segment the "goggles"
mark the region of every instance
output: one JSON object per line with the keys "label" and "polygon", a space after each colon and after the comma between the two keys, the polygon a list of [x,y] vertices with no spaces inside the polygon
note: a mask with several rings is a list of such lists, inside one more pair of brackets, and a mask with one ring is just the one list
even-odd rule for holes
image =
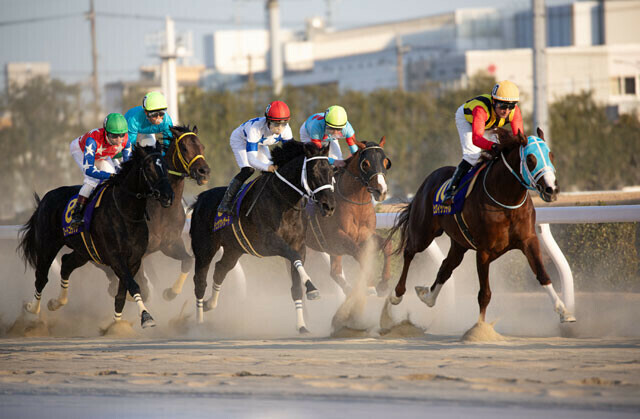
{"label": "goggles", "polygon": [[514,109],[517,103],[515,102],[497,102],[496,105],[497,108],[505,110],[504,109],[510,110]]}
{"label": "goggles", "polygon": [[280,127],[285,127],[288,123],[288,121],[280,121],[270,120],[269,123],[271,126]]}
{"label": "goggles", "polygon": [[125,133],[120,134],[112,133],[108,133],[107,131],[107,136],[109,139],[113,139],[122,138],[127,134]]}
{"label": "goggles", "polygon": [[146,113],[148,118],[151,118],[164,117],[164,116],[166,112],[164,110],[160,110],[158,111],[148,112]]}

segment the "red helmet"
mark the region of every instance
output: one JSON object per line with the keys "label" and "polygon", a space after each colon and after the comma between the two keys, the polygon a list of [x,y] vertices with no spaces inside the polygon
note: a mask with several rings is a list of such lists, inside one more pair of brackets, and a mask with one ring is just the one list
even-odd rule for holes
{"label": "red helmet", "polygon": [[273,101],[266,107],[265,114],[267,120],[272,121],[286,121],[290,119],[290,111],[288,106],[284,102],[280,101]]}

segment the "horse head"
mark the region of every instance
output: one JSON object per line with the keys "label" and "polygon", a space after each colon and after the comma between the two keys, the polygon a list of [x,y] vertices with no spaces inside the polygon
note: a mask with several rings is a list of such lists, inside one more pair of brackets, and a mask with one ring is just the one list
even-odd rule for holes
{"label": "horse head", "polygon": [[168,180],[168,172],[167,165],[161,154],[161,144],[158,142],[156,146],[141,147],[137,146],[133,154],[133,158],[138,162],[141,175],[148,190],[145,194],[145,196],[158,200],[162,206],[166,208],[172,205],[174,194],[173,190]]}
{"label": "horse head", "polygon": [[391,166],[391,161],[386,155],[383,148],[387,138],[383,136],[378,144],[374,142],[366,142],[354,141],[359,149],[357,155],[357,167],[357,177],[365,186],[368,192],[372,193],[376,201],[385,201],[388,189],[386,179],[386,172]]}
{"label": "horse head", "polygon": [[[554,157],[552,153],[544,140],[544,132],[538,127],[537,132],[538,136],[532,136],[526,137],[520,130],[517,135],[513,137],[506,130],[498,129],[497,132],[500,144],[497,155],[502,155],[507,154],[507,150],[512,149],[512,151],[518,150],[519,156],[519,174],[521,179],[518,179],[528,190],[537,190],[541,198],[546,202],[552,202],[557,199],[558,189],[553,161]],[[514,144],[520,147],[513,147]]]}
{"label": "horse head", "polygon": [[167,154],[167,158],[175,170],[188,176],[197,181],[198,185],[203,185],[208,183],[210,175],[210,169],[204,158],[204,148],[197,135],[197,126],[194,126],[192,130],[187,126],[170,127],[174,137]]}
{"label": "horse head", "polygon": [[304,143],[304,152],[305,158],[303,170],[302,182],[310,197],[320,209],[323,216],[331,216],[335,209],[336,204],[333,185],[334,184],[333,169],[329,163],[328,158],[329,146],[327,145],[321,148],[312,143]]}

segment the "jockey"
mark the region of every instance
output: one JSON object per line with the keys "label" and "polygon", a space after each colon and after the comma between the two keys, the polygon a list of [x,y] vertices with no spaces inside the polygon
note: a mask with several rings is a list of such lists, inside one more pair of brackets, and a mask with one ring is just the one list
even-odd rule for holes
{"label": "jockey", "polygon": [[277,143],[293,140],[292,132],[288,123],[290,118],[290,111],[286,103],[279,101],[273,101],[266,108],[264,117],[257,117],[244,122],[233,131],[230,137],[230,144],[237,163],[241,170],[231,181],[218,208],[218,213],[233,214],[233,200],[246,180],[257,170],[273,172],[277,169],[271,160],[269,146]]}
{"label": "jockey", "polygon": [[125,117],[128,123],[129,129],[128,133],[131,144],[134,145],[139,142],[143,146],[156,145],[156,140],[153,134],[159,133],[163,133],[163,150],[166,151],[169,147],[169,141],[173,136],[170,129],[173,124],[172,119],[166,111],[167,107],[167,103],[163,94],[157,91],[153,91],[146,94],[142,102],[142,106],[138,106],[131,109],[125,113]]}
{"label": "jockey", "polygon": [[329,162],[337,167],[344,167],[345,165],[340,147],[337,140],[341,138],[345,139],[352,154],[357,152],[358,148],[355,144],[355,133],[353,128],[347,119],[347,114],[344,108],[337,105],[329,107],[324,113],[317,113],[309,117],[303,124],[300,129],[300,138],[302,142],[312,142],[320,148],[328,142],[330,143],[329,157]]}
{"label": "jockey", "polygon": [[128,139],[128,126],[125,117],[119,113],[111,113],[104,119],[103,128],[96,128],[73,140],[70,145],[70,149],[72,156],[81,169],[85,177],[83,184],[79,192],[78,199],[73,211],[71,225],[80,225],[83,221],[83,212],[90,195],[99,182],[110,178],[116,171],[116,167],[111,158],[122,151],[123,161],[127,161],[131,154],[131,144]]}
{"label": "jockey", "polygon": [[485,130],[500,127],[509,122],[513,133],[515,136],[519,131],[523,132],[523,125],[521,112],[517,104],[519,100],[519,88],[513,83],[506,80],[498,83],[493,87],[491,94],[481,95],[469,100],[458,108],[455,115],[455,120],[459,135],[463,153],[463,158],[455,170],[453,177],[444,195],[443,202],[451,201],[456,192],[457,186],[462,178],[477,162],[483,150],[496,150],[497,144],[494,136],[487,134]]}

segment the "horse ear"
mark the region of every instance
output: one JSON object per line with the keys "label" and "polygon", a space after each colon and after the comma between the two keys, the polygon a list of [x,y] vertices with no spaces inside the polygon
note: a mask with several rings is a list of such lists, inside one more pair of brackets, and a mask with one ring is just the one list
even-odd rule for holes
{"label": "horse ear", "polygon": [[381,139],[380,144],[379,142],[379,146],[383,148],[386,141],[386,136],[383,136]]}
{"label": "horse ear", "polygon": [[361,150],[366,148],[366,144],[355,139],[354,140],[355,144],[357,145],[360,150],[361,148]]}
{"label": "horse ear", "polygon": [[518,130],[516,137],[520,143],[522,145],[526,145],[528,142],[527,138],[521,130]]}
{"label": "horse ear", "polygon": [[179,131],[175,129],[175,127],[174,126],[170,126],[169,128],[171,132],[172,133],[174,138],[177,138],[179,135]]}
{"label": "horse ear", "polygon": [[196,125],[194,125],[192,132],[197,135],[198,134],[198,130]]}
{"label": "horse ear", "polygon": [[544,137],[544,133],[542,129],[539,126],[537,129],[537,136],[542,139],[546,141]]}

